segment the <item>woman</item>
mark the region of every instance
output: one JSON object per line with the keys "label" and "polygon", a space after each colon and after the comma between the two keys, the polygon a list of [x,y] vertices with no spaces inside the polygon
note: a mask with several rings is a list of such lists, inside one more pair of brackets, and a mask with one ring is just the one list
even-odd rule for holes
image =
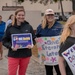
{"label": "woman", "polygon": [[22,9],[18,9],[15,13],[15,15],[13,23],[11,25],[7,25],[9,26],[7,27],[5,35],[3,39],[3,45],[9,49],[8,54],[8,75],[16,75],[18,69],[18,75],[26,75],[27,66],[28,66],[31,55],[32,55],[31,50],[32,46],[30,45],[27,46],[27,48],[23,48],[19,49],[16,47],[17,48],[12,48],[12,40],[11,35],[14,34],[30,33],[32,34],[32,38],[34,41],[35,37],[34,32],[32,27],[29,23],[24,20],[25,18],[25,11]]}
{"label": "woman", "polygon": [[[14,16],[15,15],[11,14],[8,19],[6,23],[5,32],[6,30],[8,25],[12,23]],[[7,55],[4,56],[7,58]]]}
{"label": "woman", "polygon": [[12,23],[14,16],[15,15],[11,14],[8,19],[6,23],[6,29],[7,27],[10,23]]}
{"label": "woman", "polygon": [[[61,24],[56,21],[55,20],[54,15],[54,11],[51,9],[47,9],[45,12],[44,19],[43,17],[42,23],[43,24],[41,24],[37,27],[36,36],[39,37],[48,37],[57,36],[61,34],[62,26]],[[61,75],[59,69],[58,65],[52,65],[54,66],[49,65],[45,65],[46,73],[46,75],[53,75],[53,67],[54,67],[57,73],[57,75]]]}
{"label": "woman", "polygon": [[75,45],[75,15],[74,15],[70,17],[69,18],[66,23],[63,31],[61,37],[61,44],[59,52],[59,66],[61,73],[61,75],[73,75],[71,70],[70,69],[69,65],[68,64],[65,60],[62,55],[62,51],[63,52],[73,45],[74,43]]}
{"label": "woman", "polygon": [[0,60],[4,59],[3,58],[3,54],[2,45],[2,39],[4,34],[5,28],[5,23],[6,22],[2,21],[2,16],[0,14]]}

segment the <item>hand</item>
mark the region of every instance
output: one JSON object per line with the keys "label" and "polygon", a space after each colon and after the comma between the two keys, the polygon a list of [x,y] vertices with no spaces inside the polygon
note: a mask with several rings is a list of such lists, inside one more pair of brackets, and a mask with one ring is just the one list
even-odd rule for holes
{"label": "hand", "polygon": [[20,47],[17,45],[16,44],[14,48],[12,47],[13,52],[14,51],[18,51],[16,50]]}
{"label": "hand", "polygon": [[12,48],[13,51],[17,51],[17,48]]}
{"label": "hand", "polygon": [[28,45],[25,47],[29,49],[33,48],[33,45]]}
{"label": "hand", "polygon": [[37,39],[38,38],[35,38],[35,42]]}
{"label": "hand", "polygon": [[16,48],[12,48],[13,51],[17,51],[17,49]]}

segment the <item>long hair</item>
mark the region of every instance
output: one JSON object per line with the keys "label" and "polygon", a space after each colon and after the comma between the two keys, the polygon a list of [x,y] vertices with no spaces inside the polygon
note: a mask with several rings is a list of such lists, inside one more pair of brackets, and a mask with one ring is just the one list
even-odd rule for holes
{"label": "long hair", "polygon": [[75,15],[73,15],[70,17],[69,18],[66,23],[64,27],[63,31],[61,35],[60,43],[64,43],[68,36],[70,36],[72,31],[71,28],[72,25],[75,24]]}
{"label": "long hair", "polygon": [[16,16],[19,12],[23,11],[25,14],[25,10],[23,9],[17,9],[15,13],[14,18],[12,22],[12,26],[16,24],[17,23]]}
{"label": "long hair", "polygon": [[47,23],[46,16],[44,15],[42,22],[42,28],[44,29],[46,27]]}
{"label": "long hair", "polygon": [[[42,27],[43,29],[47,26],[48,22],[46,18],[46,14],[45,16],[44,14],[42,22]],[[52,28],[50,27],[53,26],[55,22],[55,18],[54,21],[53,21],[51,26],[48,26],[48,28]]]}
{"label": "long hair", "polygon": [[11,17],[14,15],[12,14],[11,14],[8,19],[8,20],[12,18]]}
{"label": "long hair", "polygon": [[2,18],[1,14],[0,17]]}

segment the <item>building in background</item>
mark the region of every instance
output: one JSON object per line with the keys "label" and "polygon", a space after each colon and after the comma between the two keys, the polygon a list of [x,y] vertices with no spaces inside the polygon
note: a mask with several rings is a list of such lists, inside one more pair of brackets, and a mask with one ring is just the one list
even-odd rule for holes
{"label": "building in background", "polygon": [[[40,24],[41,22],[42,16],[44,15],[44,11],[49,8],[53,9],[55,13],[55,18],[58,19],[59,19],[60,16],[60,20],[62,20],[61,15],[61,11],[60,4],[58,3],[54,3],[52,4],[48,3],[45,7],[44,5],[37,2],[38,3],[35,3],[31,4],[31,2],[27,0],[24,0],[26,1],[22,3],[18,3],[17,0],[0,0],[0,13],[3,17],[4,21],[7,21],[9,15],[13,13],[14,13],[15,9],[14,11],[15,8],[11,8],[17,6],[16,9],[19,5],[20,7],[23,6],[26,12],[27,10],[28,14],[25,14],[30,16],[26,18],[28,21],[29,19],[29,21],[33,26],[33,27],[35,30],[39,22]],[[70,1],[66,1],[66,0],[62,2],[63,6],[63,10],[66,17],[67,18],[71,15],[72,9],[72,2]],[[4,6],[5,8],[8,7],[9,8],[9,11],[2,11],[3,9]],[[12,11],[10,9],[14,9]],[[6,12],[7,14],[8,15],[5,14]],[[38,19],[39,18],[41,19]],[[34,21],[35,20],[37,21]]]}
{"label": "building in background", "polygon": [[[43,13],[47,8],[50,8],[54,10],[54,12],[58,12],[57,13],[61,12],[60,5],[59,3],[54,3],[52,4],[48,3],[45,7],[44,5],[37,2],[37,3],[30,4],[32,3],[29,1],[28,0],[20,4],[21,3],[17,3],[17,0],[0,0],[0,12],[2,10],[2,6],[24,6],[25,10],[29,10],[30,12],[30,10],[37,11],[35,10],[40,11]],[[64,12],[68,13],[66,12],[72,12],[72,2],[70,1],[65,1],[61,2],[63,3],[63,8]]]}

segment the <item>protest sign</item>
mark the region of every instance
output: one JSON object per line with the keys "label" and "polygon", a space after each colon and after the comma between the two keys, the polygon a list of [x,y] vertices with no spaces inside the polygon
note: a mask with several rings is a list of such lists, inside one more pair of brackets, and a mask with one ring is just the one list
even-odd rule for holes
{"label": "protest sign", "polygon": [[62,54],[64,58],[67,62],[73,74],[74,75],[75,75],[75,44],[72,46],[62,53]]}
{"label": "protest sign", "polygon": [[22,48],[26,48],[27,45],[29,45],[33,46],[32,36],[31,33],[27,33],[23,34],[13,34],[11,35],[12,41],[12,48],[18,48],[18,49]]}
{"label": "protest sign", "polygon": [[42,63],[46,65],[57,65],[58,63],[58,54],[60,42],[60,36],[56,36],[52,37],[41,37],[36,39],[38,51],[38,57],[40,61],[40,63]]}

